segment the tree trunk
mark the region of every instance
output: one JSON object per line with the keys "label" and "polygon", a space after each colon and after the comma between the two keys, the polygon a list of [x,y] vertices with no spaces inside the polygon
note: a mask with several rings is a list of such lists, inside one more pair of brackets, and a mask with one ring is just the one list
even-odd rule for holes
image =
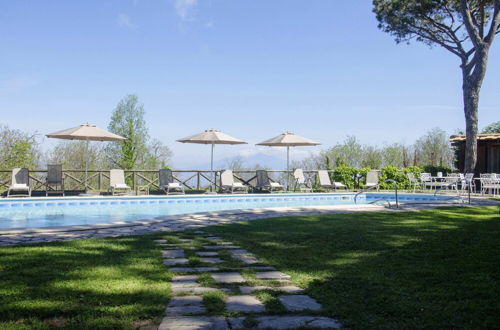
{"label": "tree trunk", "polygon": [[488,56],[488,46],[482,45],[476,51],[475,58],[476,62],[473,72],[468,72],[463,64],[462,66],[463,78],[463,88],[464,110],[466,126],[466,135],[465,162],[464,171],[467,173],[474,173],[475,171],[477,160],[477,145],[478,123],[478,108],[480,91],[486,71]]}
{"label": "tree trunk", "polygon": [[464,169],[465,173],[474,173],[477,160],[477,145],[478,123],[478,113],[479,91],[480,90],[464,85],[464,110],[466,125],[466,135],[465,158],[465,164]]}

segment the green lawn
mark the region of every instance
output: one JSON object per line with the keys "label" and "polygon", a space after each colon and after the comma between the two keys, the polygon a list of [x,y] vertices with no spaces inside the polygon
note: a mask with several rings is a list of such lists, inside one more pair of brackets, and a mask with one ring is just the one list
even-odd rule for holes
{"label": "green lawn", "polygon": [[20,247],[0,247],[0,329],[43,329],[59,327],[70,329],[125,329],[151,324],[158,324],[170,294],[168,284],[169,274],[163,264],[159,247],[153,243],[149,236],[103,239],[90,239]]}
{"label": "green lawn", "polygon": [[225,237],[257,254],[260,259],[291,275],[293,280],[324,305],[331,316],[337,317],[347,326],[359,329],[376,328],[497,328],[500,322],[500,219],[498,206],[477,208],[452,208],[418,212],[354,214],[271,219],[209,228],[211,233]]}
{"label": "green lawn", "polygon": [[[275,266],[292,276],[294,281],[325,306],[328,314],[341,320],[346,326],[360,329],[374,328],[496,328],[500,323],[500,222],[498,207],[452,208],[419,212],[354,214],[271,219],[207,228],[210,232],[227,238],[255,253],[264,262]],[[148,235],[135,237],[92,239],[26,246],[0,247],[0,329],[123,329],[158,324],[170,295],[168,281],[170,276],[162,262],[160,247]],[[207,295],[204,300],[214,314],[221,313],[220,297]],[[269,305],[273,305],[273,297],[261,292],[261,298]],[[157,234],[173,243],[178,239],[170,234]],[[206,244],[196,239],[193,244]]]}

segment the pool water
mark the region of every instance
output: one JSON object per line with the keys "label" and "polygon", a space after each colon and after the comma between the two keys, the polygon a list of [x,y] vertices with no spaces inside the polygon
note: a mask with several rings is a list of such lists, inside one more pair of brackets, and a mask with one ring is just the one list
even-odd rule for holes
{"label": "pool water", "polygon": [[[21,199],[5,199],[0,201],[0,229],[25,228],[37,228],[63,226],[101,224],[122,221],[132,221],[172,215],[225,210],[286,207],[336,205],[345,205],[354,204],[354,193],[334,193],[310,194],[232,195],[215,195],[143,197],[108,197],[86,198],[43,198]],[[394,194],[385,194],[369,193],[357,196],[357,204],[367,203],[383,198],[389,200],[395,200]],[[399,196],[400,201],[429,201],[450,197],[423,195],[404,194]]]}

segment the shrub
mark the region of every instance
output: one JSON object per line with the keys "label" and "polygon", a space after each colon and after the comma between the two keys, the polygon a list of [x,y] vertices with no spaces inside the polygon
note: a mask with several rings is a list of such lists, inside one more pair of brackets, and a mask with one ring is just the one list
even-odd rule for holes
{"label": "shrub", "polygon": [[437,174],[437,172],[442,172],[444,177],[445,176],[448,175],[448,174],[453,172],[453,171],[450,167],[444,166],[425,165],[424,167],[423,165],[423,172],[427,173],[431,173],[432,176],[436,176]]}

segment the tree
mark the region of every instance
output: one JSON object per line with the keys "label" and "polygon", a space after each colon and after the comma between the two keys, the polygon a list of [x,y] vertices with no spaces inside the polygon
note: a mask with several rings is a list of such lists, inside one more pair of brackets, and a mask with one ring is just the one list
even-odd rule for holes
{"label": "tree", "polygon": [[363,152],[363,147],[360,143],[355,136],[348,136],[342,143],[338,143],[328,150],[326,152],[323,156],[324,160],[327,155],[332,163],[333,161],[332,166],[336,166],[340,165],[339,163],[345,164],[349,166],[356,167],[360,167],[364,157]]}
{"label": "tree", "polygon": [[9,169],[23,167],[33,169],[38,167],[41,156],[41,152],[39,146],[38,134],[34,133],[26,133],[16,129],[12,129],[5,125],[0,125],[0,168]]}
{"label": "tree", "polygon": [[160,141],[156,139],[154,139],[148,144],[145,156],[140,165],[141,168],[146,169],[157,169],[166,167],[170,161],[172,154],[171,150]]}
{"label": "tree", "polygon": [[416,141],[414,146],[417,156],[416,165],[421,166],[427,165],[440,166],[449,166],[452,164],[453,156],[449,143],[446,132],[438,128],[434,128]]}
{"label": "tree", "polygon": [[117,142],[110,143],[108,151],[111,161],[123,169],[133,169],[138,165],[138,161],[143,159],[147,151],[147,144],[149,136],[144,117],[145,114],[143,105],[138,103],[138,97],[135,95],[128,95],[118,103],[112,114],[111,121],[108,127],[110,131],[126,138],[126,140]]}
{"label": "tree", "polygon": [[500,133],[500,121],[498,121],[490,124],[483,128],[482,132],[483,134]]}
{"label": "tree", "polygon": [[462,84],[465,120],[466,124],[466,142],[465,171],[474,172],[477,158],[478,108],[480,91],[487,67],[488,54],[495,37],[500,31],[500,0],[373,0],[374,11],[379,22],[379,28],[393,35],[398,43],[416,40],[430,46],[438,45],[459,57],[462,74]]}

